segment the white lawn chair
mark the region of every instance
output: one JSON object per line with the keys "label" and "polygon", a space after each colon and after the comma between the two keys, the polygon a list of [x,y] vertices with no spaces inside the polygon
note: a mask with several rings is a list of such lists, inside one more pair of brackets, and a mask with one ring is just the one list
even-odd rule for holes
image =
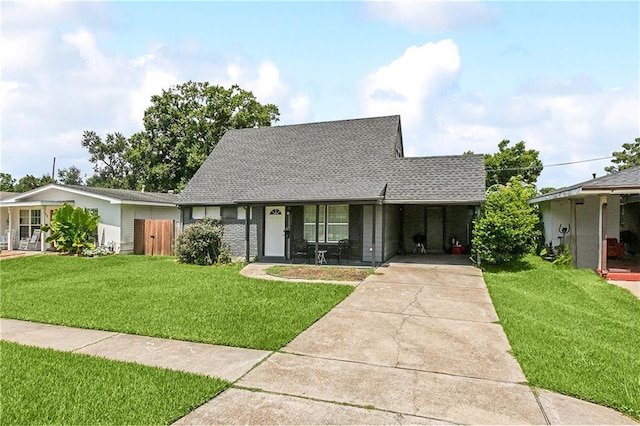
{"label": "white lawn chair", "polygon": [[21,251],[28,250],[36,250],[41,235],[41,231],[40,229],[36,229],[31,236],[31,238],[29,239],[24,238],[20,240],[19,250]]}
{"label": "white lawn chair", "polygon": [[8,250],[10,243],[9,236],[10,238],[10,231],[6,231],[6,234],[4,235],[0,235],[0,250]]}

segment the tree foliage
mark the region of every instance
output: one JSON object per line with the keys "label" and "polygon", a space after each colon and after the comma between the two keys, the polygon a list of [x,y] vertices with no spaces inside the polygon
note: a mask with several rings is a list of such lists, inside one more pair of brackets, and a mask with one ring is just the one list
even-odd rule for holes
{"label": "tree foliage", "polygon": [[278,108],[271,104],[261,105],[252,93],[234,85],[227,89],[221,86],[212,86],[205,82],[189,82],[173,87],[159,95],[152,96],[152,104],[144,113],[145,136],[142,143],[135,146],[139,151],[138,161],[141,169],[145,171],[145,184],[152,190],[182,189],[196,172],[227,130],[269,126],[280,117]]}
{"label": "tree foliage", "polygon": [[189,82],[172,87],[151,98],[151,105],[144,113],[144,130],[126,138],[119,133],[108,134],[104,141],[94,132],[88,131],[83,134],[82,145],[89,150],[96,174],[87,180],[89,186],[108,186],[117,188],[138,189],[143,185],[150,191],[180,190],[185,186],[214,148],[227,130],[269,126],[279,118],[279,110],[274,104],[259,104],[252,92],[246,91],[235,85],[228,88],[210,85],[206,82]]}
{"label": "tree foliage", "polygon": [[83,185],[83,179],[81,175],[81,170],[75,166],[71,166],[67,169],[65,168],[58,170],[58,175],[59,183],[67,185]]}
{"label": "tree foliage", "polygon": [[212,218],[205,218],[186,227],[183,233],[178,237],[176,245],[176,253],[179,262],[183,263],[201,265],[211,265],[215,263],[223,263],[230,259],[228,252],[222,245],[222,239],[223,231],[220,221]]}
{"label": "tree foliage", "polygon": [[55,183],[55,180],[51,178],[51,176],[44,174],[39,178],[29,174],[19,179],[17,183],[13,186],[13,192],[26,192],[44,185],[51,183]]}
{"label": "tree foliage", "polygon": [[634,142],[626,143],[622,144],[622,151],[615,151],[611,154],[615,157],[611,162],[617,165],[605,167],[605,171],[609,173],[640,165],[640,138],[636,138]]}
{"label": "tree foliage", "polygon": [[539,157],[539,151],[532,149],[527,150],[523,140],[510,147],[510,140],[503,140],[498,145],[499,151],[494,154],[485,154],[486,186],[488,188],[495,184],[506,185],[513,177],[520,176],[525,183],[530,184],[535,184],[543,169],[543,165]]}
{"label": "tree foliage", "polygon": [[509,262],[520,258],[531,251],[539,232],[536,228],[539,219],[536,206],[529,204],[529,200],[535,193],[534,187],[514,177],[505,185],[495,185],[488,191],[484,208],[481,216],[474,221],[474,234],[472,242],[473,255],[479,255],[481,262],[492,264],[500,264]]}
{"label": "tree foliage", "polygon": [[9,192],[13,191],[14,186],[16,182],[17,181],[13,178],[11,174],[5,173],[0,173],[0,191],[9,191]]}
{"label": "tree foliage", "polygon": [[96,173],[87,180],[87,186],[95,186],[116,188],[123,189],[137,189],[136,185],[137,181],[134,171],[130,162],[131,153],[133,149],[129,140],[120,133],[111,133],[107,134],[104,140],[94,131],[85,131],[82,136],[81,145],[89,150],[90,156],[89,161],[94,164],[93,168]]}
{"label": "tree foliage", "polygon": [[100,220],[99,216],[83,208],[76,208],[66,203],[62,207],[54,211],[50,225],[41,226],[44,232],[51,231],[51,235],[45,241],[49,243],[54,242],[58,251],[66,252],[78,255],[85,249],[94,249],[95,245],[93,244],[95,232],[96,231]]}

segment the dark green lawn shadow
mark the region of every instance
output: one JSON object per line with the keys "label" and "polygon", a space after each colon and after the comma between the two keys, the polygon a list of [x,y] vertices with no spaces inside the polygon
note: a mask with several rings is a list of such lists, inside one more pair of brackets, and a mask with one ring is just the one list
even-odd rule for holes
{"label": "dark green lawn shadow", "polygon": [[531,262],[525,259],[518,259],[507,263],[499,265],[494,265],[484,264],[482,268],[484,270],[487,272],[494,273],[507,272],[511,273],[527,271],[533,270],[535,267]]}

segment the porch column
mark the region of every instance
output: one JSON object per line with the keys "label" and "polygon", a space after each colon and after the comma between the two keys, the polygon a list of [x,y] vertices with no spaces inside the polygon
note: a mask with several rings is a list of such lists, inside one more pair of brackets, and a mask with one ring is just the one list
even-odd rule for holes
{"label": "porch column", "polygon": [[372,267],[374,267],[375,269],[376,263],[376,204],[373,204],[372,207]]}
{"label": "porch column", "polygon": [[248,206],[244,206],[245,212],[245,263],[249,265],[250,257],[250,224],[251,208]]}
{"label": "porch column", "polygon": [[[40,229],[43,229],[42,228],[42,226],[46,224],[45,220],[46,216],[46,206],[43,206],[41,210],[41,218]],[[40,235],[40,246],[41,252],[45,252],[44,244],[45,236],[43,232],[41,230]]]}
{"label": "porch column", "polygon": [[577,209],[575,200],[571,200],[570,210],[571,212],[571,219],[570,226],[573,228],[570,234],[569,239],[570,253],[572,257],[572,266],[577,269],[577,255],[578,257],[577,248]]}
{"label": "porch column", "polygon": [[315,249],[314,253],[315,261],[315,266],[318,266],[318,262],[319,240],[319,206],[317,203],[315,206],[315,211],[316,215],[315,220]]}
{"label": "porch column", "polygon": [[8,225],[9,229],[8,238],[8,251],[13,251],[13,243],[14,233],[12,227],[13,226],[12,221],[12,209],[8,207],[8,219],[9,223]]}
{"label": "porch column", "polygon": [[600,195],[600,244],[599,251],[600,255],[599,266],[600,274],[606,278],[608,272],[607,261],[607,220],[608,222],[607,215],[608,197],[605,195]]}

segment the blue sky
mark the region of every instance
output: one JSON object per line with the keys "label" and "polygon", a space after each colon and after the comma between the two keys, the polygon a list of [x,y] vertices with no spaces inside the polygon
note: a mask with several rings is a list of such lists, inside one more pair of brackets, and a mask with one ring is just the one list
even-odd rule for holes
{"label": "blue sky", "polygon": [[[225,85],[236,84],[253,91],[261,102],[273,102],[281,108],[280,125],[400,113],[407,155],[433,155],[496,152],[499,140],[525,141],[528,147],[538,149],[545,165],[610,156],[611,152],[640,136],[640,31],[638,2],[447,2],[399,1],[379,2],[2,2],[2,144],[1,169],[17,178],[27,174],[49,173],[54,155],[59,169],[76,164],[89,176],[92,172],[87,153],[80,145],[82,131],[134,133],[142,128],[142,116],[152,94],[189,80]],[[587,179],[594,173],[601,175],[609,160],[546,168],[537,185],[559,187]]]}

